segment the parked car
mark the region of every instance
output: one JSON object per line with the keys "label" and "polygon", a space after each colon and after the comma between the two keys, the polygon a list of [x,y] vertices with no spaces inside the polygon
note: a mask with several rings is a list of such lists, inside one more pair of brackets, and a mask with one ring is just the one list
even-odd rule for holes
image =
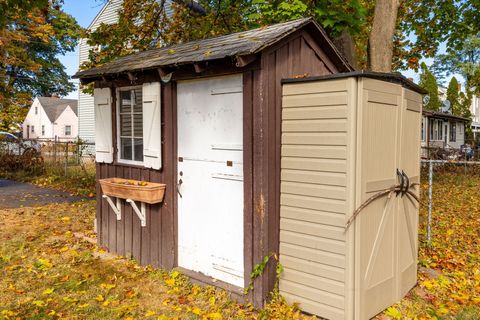
{"label": "parked car", "polygon": [[35,153],[40,153],[41,148],[40,144],[37,143],[31,140],[24,140],[18,137],[13,134],[6,132],[0,132],[0,152],[5,152],[9,154],[18,155],[22,155],[30,152]]}

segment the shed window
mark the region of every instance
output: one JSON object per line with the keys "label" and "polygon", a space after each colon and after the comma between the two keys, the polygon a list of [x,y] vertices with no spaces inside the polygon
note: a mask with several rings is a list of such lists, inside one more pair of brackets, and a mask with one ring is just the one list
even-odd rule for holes
{"label": "shed window", "polygon": [[450,141],[452,142],[456,142],[456,124],[455,122],[451,122],[450,125]]}
{"label": "shed window", "polygon": [[119,160],[124,162],[143,163],[143,130],[142,97],[142,89],[140,88],[119,89],[119,101],[117,122],[119,129],[119,139],[118,143],[119,151]]}

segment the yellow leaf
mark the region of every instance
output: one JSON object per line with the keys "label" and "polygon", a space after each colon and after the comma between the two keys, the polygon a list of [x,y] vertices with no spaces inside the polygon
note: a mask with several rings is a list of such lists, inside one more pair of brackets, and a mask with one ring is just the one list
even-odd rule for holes
{"label": "yellow leaf", "polygon": [[78,305],[78,308],[81,309],[87,308],[89,305],[90,304],[86,303],[84,304]]}
{"label": "yellow leaf", "polygon": [[53,288],[47,288],[49,289],[45,289],[42,293],[44,295],[49,295],[53,293],[55,289]]}
{"label": "yellow leaf", "polygon": [[220,313],[216,312],[212,313],[207,314],[207,318],[209,319],[216,320],[220,320],[222,319],[222,315]]}
{"label": "yellow leaf", "polygon": [[32,304],[38,307],[41,307],[45,306],[45,302],[41,300],[36,300],[32,302]]}
{"label": "yellow leaf", "polygon": [[61,252],[65,252],[68,251],[69,247],[65,246],[60,249]]}
{"label": "yellow leaf", "polygon": [[51,310],[48,314],[50,316],[55,316],[56,314],[55,310]]}
{"label": "yellow leaf", "polygon": [[117,286],[113,284],[109,284],[103,283],[99,286],[103,289],[110,290],[116,287]]}
{"label": "yellow leaf", "polygon": [[169,279],[165,280],[165,283],[169,286],[173,286],[175,284],[175,280],[173,279]]}
{"label": "yellow leaf", "polygon": [[156,315],[156,312],[151,310],[149,310],[145,313],[145,317],[151,317]]}
{"label": "yellow leaf", "polygon": [[95,299],[96,301],[101,302],[105,300],[103,296],[102,295],[98,295]]}
{"label": "yellow leaf", "polygon": [[192,314],[193,313],[197,315],[201,315],[202,314],[202,310],[200,308],[196,307],[195,306],[192,310]]}
{"label": "yellow leaf", "polygon": [[63,217],[62,216],[61,221],[67,222],[71,220],[71,218],[69,217]]}
{"label": "yellow leaf", "polygon": [[172,279],[176,279],[180,274],[178,271],[174,271],[172,272],[171,273],[171,277]]}
{"label": "yellow leaf", "polygon": [[62,300],[66,302],[74,303],[78,302],[78,300],[74,298],[68,297],[63,297],[63,299]]}

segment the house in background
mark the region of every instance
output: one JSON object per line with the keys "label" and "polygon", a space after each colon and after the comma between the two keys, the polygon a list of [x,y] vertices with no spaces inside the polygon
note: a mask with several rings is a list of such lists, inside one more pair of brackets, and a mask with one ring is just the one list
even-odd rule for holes
{"label": "house in background", "polygon": [[[94,143],[95,133],[94,104],[93,96],[83,93],[80,89],[79,93],[78,106],[78,116],[79,120],[78,135],[80,139],[90,143]],[[121,8],[123,0],[109,0],[97,15],[87,29],[93,31],[103,23],[106,24],[113,24],[117,22],[118,18],[118,12]],[[79,45],[79,60],[80,66],[88,60],[90,50],[95,49],[88,45],[86,39],[81,39]],[[87,150],[87,153],[94,153],[94,147],[92,146],[91,150]]]}
{"label": "house in background", "polygon": [[22,127],[24,139],[55,139],[56,137],[62,140],[72,140],[77,138],[78,134],[78,123],[77,100],[67,99],[61,99],[57,97],[37,97],[34,101],[28,112]]}
{"label": "house in background", "polygon": [[466,125],[470,120],[467,118],[460,117],[447,112],[435,111],[423,109],[422,114],[421,147],[428,148],[450,148],[459,149],[465,142],[465,131]]}
{"label": "house in background", "polygon": [[472,132],[475,140],[480,131],[480,96],[473,95],[472,99],[472,103],[470,109],[470,110],[472,117],[472,122],[471,124]]}
{"label": "house in background", "polygon": [[[94,144],[95,130],[94,105],[93,95],[84,94],[80,89],[79,94],[79,104],[78,108],[79,114],[79,138],[92,144],[87,151],[87,153],[95,154]],[[118,20],[118,13],[122,6],[124,0],[108,0],[104,6],[94,19],[87,29],[93,31],[97,29],[102,23],[107,24],[115,24]],[[98,48],[94,48],[88,45],[86,39],[81,39],[79,45],[79,59],[80,67],[84,62],[88,61],[90,49],[101,50]],[[165,8],[167,16],[172,16],[171,8],[172,0],[167,0],[165,3]]]}

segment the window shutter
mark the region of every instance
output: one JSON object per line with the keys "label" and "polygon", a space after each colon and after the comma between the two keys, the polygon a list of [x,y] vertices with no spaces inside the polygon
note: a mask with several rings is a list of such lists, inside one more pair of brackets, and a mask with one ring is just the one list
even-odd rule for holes
{"label": "window shutter", "polygon": [[152,83],[145,83],[143,86],[143,138],[144,150],[143,154],[144,158],[144,167],[159,170],[162,166],[161,159],[161,139],[162,141],[161,132],[161,84],[157,81]]}
{"label": "window shutter", "polygon": [[110,88],[96,88],[94,91],[95,119],[95,140],[96,158],[96,162],[111,163],[113,162],[113,152],[112,129],[112,118],[111,93]]}

